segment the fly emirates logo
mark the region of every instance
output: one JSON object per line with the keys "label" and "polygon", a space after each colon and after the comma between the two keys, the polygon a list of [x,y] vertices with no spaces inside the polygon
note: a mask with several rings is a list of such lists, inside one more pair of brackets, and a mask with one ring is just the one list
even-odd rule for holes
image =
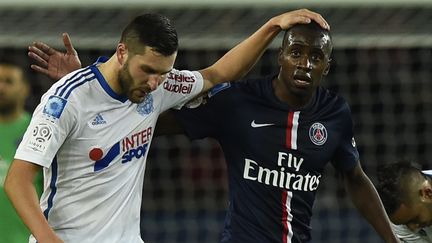
{"label": "fly emirates logo", "polygon": [[[246,158],[244,166],[243,178],[249,180],[256,181],[260,183],[290,190],[307,191],[314,191],[318,188],[321,175],[312,175],[308,172],[306,175],[299,173],[304,159],[296,157],[290,153],[278,152],[278,159],[277,163],[279,167],[279,170],[272,170],[261,166],[255,161]],[[293,171],[287,172],[285,167],[294,169]]]}

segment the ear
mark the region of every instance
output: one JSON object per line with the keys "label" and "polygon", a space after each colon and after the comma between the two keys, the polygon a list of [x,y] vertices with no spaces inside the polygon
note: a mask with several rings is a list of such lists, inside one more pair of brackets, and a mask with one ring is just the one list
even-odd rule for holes
{"label": "ear", "polygon": [[120,43],[117,45],[116,54],[118,63],[122,66],[127,60],[128,56],[128,51],[127,47],[124,43]]}
{"label": "ear", "polygon": [[282,47],[279,47],[278,61],[278,65],[281,66],[282,66],[283,60],[283,53],[284,51]]}
{"label": "ear", "polygon": [[327,61],[327,66],[324,71],[323,75],[325,76],[329,73],[332,59],[329,59],[328,63]]}
{"label": "ear", "polygon": [[421,197],[421,201],[424,202],[432,203],[432,186],[429,181],[425,181],[422,185],[419,191],[420,197]]}

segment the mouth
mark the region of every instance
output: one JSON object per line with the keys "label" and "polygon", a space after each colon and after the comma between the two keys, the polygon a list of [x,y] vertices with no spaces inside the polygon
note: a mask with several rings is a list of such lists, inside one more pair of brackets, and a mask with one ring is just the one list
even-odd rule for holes
{"label": "mouth", "polygon": [[293,78],[294,78],[294,83],[298,86],[302,86],[302,87],[311,85],[312,81],[310,75],[306,74],[295,74]]}
{"label": "mouth", "polygon": [[144,89],[137,89],[133,91],[133,96],[135,96],[140,102],[144,100],[148,93],[149,93],[148,90]]}

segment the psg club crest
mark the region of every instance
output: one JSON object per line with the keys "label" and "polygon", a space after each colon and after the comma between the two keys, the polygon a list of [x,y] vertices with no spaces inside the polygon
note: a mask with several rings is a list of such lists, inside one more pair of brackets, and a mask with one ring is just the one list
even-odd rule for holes
{"label": "psg club crest", "polygon": [[326,142],[327,138],[327,131],[323,124],[317,122],[312,125],[309,130],[309,136],[313,144],[320,146],[324,144]]}
{"label": "psg club crest", "polygon": [[147,94],[145,97],[144,101],[139,104],[138,104],[137,108],[137,112],[141,115],[147,115],[154,111],[153,102],[153,98],[151,94]]}

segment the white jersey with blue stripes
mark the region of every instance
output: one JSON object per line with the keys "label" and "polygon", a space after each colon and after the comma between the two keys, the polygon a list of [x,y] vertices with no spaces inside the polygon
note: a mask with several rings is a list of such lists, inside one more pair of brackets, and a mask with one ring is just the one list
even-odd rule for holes
{"label": "white jersey with blue stripes", "polygon": [[[96,66],[92,65],[69,74],[54,84],[42,98],[41,102],[34,112],[32,120],[17,151],[15,158],[44,166],[44,191],[41,197],[40,206],[50,225],[64,242],[95,243],[123,242],[132,243],[143,242],[140,236],[140,208],[146,159],[157,119],[160,113],[174,106],[180,106],[199,93],[203,87],[203,78],[199,72],[173,70],[159,87],[148,95],[142,103],[134,104],[125,97],[119,96],[110,88]],[[30,242],[37,242],[31,235]]]}
{"label": "white jersey with blue stripes", "polygon": [[[392,223],[392,226],[393,230],[400,240],[405,243],[431,243],[432,241],[432,226],[428,226],[420,229],[418,229],[415,231],[410,230],[406,225],[396,225]],[[429,176],[432,176],[432,170],[423,170],[422,173]]]}

